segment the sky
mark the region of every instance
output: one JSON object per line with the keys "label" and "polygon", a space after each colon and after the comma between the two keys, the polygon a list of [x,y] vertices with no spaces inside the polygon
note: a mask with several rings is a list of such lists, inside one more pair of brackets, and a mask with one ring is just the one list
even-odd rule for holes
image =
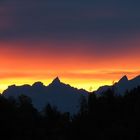
{"label": "sky", "polygon": [[109,85],[118,80],[124,75],[127,75],[130,79],[140,74],[140,58],[139,54],[140,50],[140,0],[63,0],[0,0],[0,93],[9,86],[7,85],[15,84],[19,85],[26,84],[32,84],[36,81],[41,81],[47,85],[58,75],[62,82],[64,82],[78,88],[83,88],[87,90],[95,90],[102,85]]}

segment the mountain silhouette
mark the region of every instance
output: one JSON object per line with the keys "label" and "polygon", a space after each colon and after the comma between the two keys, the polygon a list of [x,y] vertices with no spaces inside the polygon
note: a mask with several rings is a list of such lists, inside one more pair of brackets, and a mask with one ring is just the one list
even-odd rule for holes
{"label": "mountain silhouette", "polygon": [[61,84],[61,82],[59,78],[60,77],[56,77],[52,82],[53,85],[57,85]]}
{"label": "mountain silhouette", "polygon": [[11,97],[11,96],[17,99],[21,95],[25,95],[30,97],[35,108],[36,108],[40,111],[42,111],[48,103],[52,105],[52,106],[56,106],[59,111],[64,112],[70,112],[71,114],[76,113],[79,111],[81,97],[83,96],[87,98],[88,96],[88,92],[84,90],[80,89],[79,91],[77,88],[72,87],[69,85],[62,83],[58,77],[56,77],[52,82],[52,83],[47,86],[43,85],[43,83],[39,82],[34,83],[32,86],[28,85],[18,86],[14,85],[10,86],[3,92],[3,96],[4,96],[7,98]]}
{"label": "mountain silhouette", "polygon": [[123,84],[128,82],[128,79],[126,75],[122,77],[118,82],[120,85],[122,83]]}
{"label": "mountain silhouette", "polygon": [[[69,112],[72,114],[78,113],[80,105],[80,101],[82,98],[83,95],[86,98],[88,98],[89,92],[86,91],[82,89],[79,89],[72,87],[69,85],[62,82],[61,81],[57,76],[48,86],[46,86],[41,82],[36,82],[31,86],[26,84],[26,85],[19,86],[13,85],[9,86],[3,93],[2,95],[7,98],[11,97],[11,96],[15,98],[16,100],[21,95],[25,95],[30,97],[35,108],[36,108],[40,111],[42,111],[48,103],[52,105],[52,106],[56,106],[59,111],[64,112]],[[139,86],[140,86],[140,76],[138,76],[130,80],[128,80],[127,76],[123,76],[118,82],[111,86],[104,86],[100,87],[97,91],[93,92],[98,96],[103,96],[101,95],[109,89],[111,89],[114,91],[115,95],[125,95],[126,91],[130,91]]]}
{"label": "mountain silhouette", "polygon": [[128,80],[127,76],[123,76],[118,82],[111,86],[104,86],[100,87],[96,92],[95,90],[95,94],[99,95],[103,95],[101,94],[109,89],[113,89],[115,94],[118,95],[123,95],[121,96],[125,95],[126,91],[130,91],[133,90],[133,89],[138,87],[139,85],[140,87],[140,76],[138,76],[130,80]]}

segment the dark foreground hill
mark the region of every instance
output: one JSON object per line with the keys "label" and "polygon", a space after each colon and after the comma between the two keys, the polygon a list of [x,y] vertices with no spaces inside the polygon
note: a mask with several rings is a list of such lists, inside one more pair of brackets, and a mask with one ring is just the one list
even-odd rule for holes
{"label": "dark foreground hill", "polygon": [[0,134],[2,139],[17,140],[39,140],[37,139],[44,140],[64,140],[79,139],[98,140],[102,140],[106,139],[111,140],[125,140],[123,139],[132,140],[136,140],[140,139],[140,87],[137,87],[123,96],[115,96],[113,90],[109,90],[105,91],[101,97],[96,97],[95,94],[91,94],[88,96],[88,100],[83,98],[81,101],[80,108],[79,112],[72,117],[71,117],[69,113],[61,113],[55,108],[48,104],[44,111],[44,115],[40,114],[32,105],[31,100],[27,96],[23,95],[19,96],[18,102],[12,98],[7,99],[0,95]]}

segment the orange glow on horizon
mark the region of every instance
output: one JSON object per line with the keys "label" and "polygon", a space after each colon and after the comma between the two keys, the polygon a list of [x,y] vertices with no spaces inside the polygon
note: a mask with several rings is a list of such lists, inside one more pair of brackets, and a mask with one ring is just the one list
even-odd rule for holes
{"label": "orange glow on horizon", "polygon": [[[96,50],[91,54],[90,50],[87,50],[86,46],[92,44],[88,43],[76,43],[78,42],[69,43],[51,42],[45,41],[34,43],[18,41],[16,42],[10,41],[12,42],[0,42],[0,85],[0,93],[9,86],[8,85],[16,84],[17,85],[30,84],[30,85],[37,81],[40,81],[47,85],[57,76],[59,76],[62,82],[66,83],[78,88],[83,88],[89,91],[92,86],[92,90],[96,90],[99,86],[106,85],[111,85],[113,81],[118,81],[123,75],[127,75],[130,79],[140,74],[140,63],[139,50],[135,50],[129,49],[128,52],[118,54],[114,54],[114,56],[110,55],[103,56],[97,53]],[[76,48],[77,44],[80,49],[76,49],[72,50],[71,47]],[[62,45],[65,47],[58,47]]]}

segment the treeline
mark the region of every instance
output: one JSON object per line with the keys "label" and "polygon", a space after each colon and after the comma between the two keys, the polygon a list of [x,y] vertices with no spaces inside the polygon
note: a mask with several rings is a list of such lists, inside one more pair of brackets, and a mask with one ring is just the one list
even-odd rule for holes
{"label": "treeline", "polygon": [[68,113],[63,113],[59,112],[56,108],[48,104],[45,108],[43,112],[39,112],[34,108],[32,104],[31,99],[24,95],[20,96],[18,102],[12,98],[6,99],[1,95],[0,98],[0,135],[1,139],[16,140],[33,140],[37,139],[42,140],[62,140],[81,139],[102,140],[106,139],[121,140],[127,139],[129,140],[140,139],[140,86],[131,91],[126,93],[125,96],[115,96],[113,90],[109,90],[104,93],[101,97],[97,97],[94,93],[89,95],[88,100],[83,97],[80,102],[81,105],[80,110],[76,115],[72,116]]}

